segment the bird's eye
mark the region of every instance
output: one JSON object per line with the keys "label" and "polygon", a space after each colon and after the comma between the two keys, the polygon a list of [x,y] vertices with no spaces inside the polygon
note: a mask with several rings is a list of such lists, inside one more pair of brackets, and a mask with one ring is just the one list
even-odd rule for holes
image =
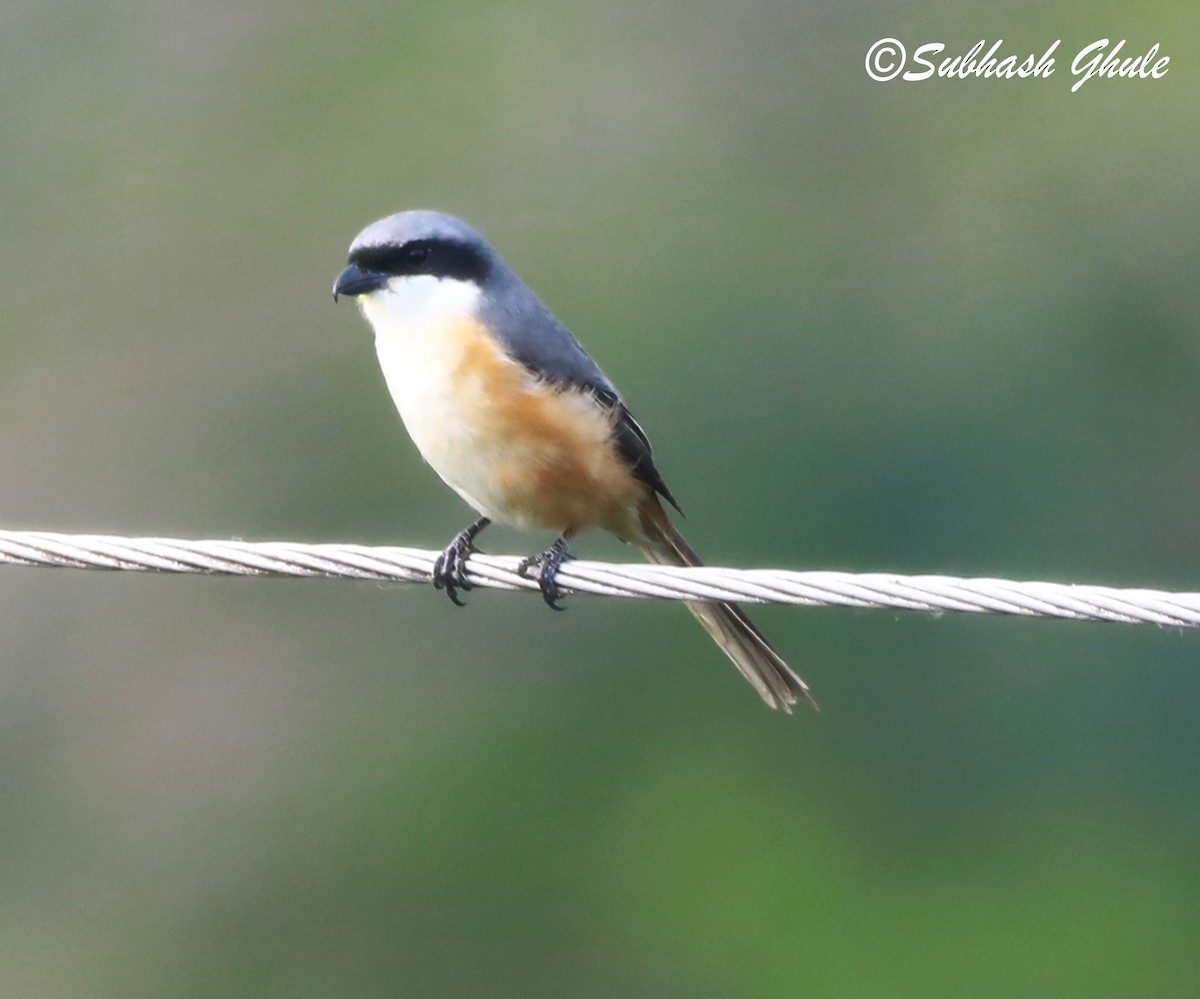
{"label": "bird's eye", "polygon": [[428,247],[422,246],[408,248],[404,254],[404,260],[406,265],[411,268],[417,268],[425,264],[429,257],[430,251]]}

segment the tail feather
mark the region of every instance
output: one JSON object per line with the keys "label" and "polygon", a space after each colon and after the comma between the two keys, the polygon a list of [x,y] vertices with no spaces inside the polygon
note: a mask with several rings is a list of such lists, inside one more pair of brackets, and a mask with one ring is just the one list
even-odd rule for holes
{"label": "tail feather", "polygon": [[[817,708],[806,683],[792,671],[738,605],[724,602],[686,601],[685,605],[767,704],[790,713],[792,704],[803,701]],[[697,566],[703,564],[692,548],[670,522],[656,497],[651,497],[641,506],[641,522],[647,541],[641,546],[643,553],[653,563],[680,566]]]}

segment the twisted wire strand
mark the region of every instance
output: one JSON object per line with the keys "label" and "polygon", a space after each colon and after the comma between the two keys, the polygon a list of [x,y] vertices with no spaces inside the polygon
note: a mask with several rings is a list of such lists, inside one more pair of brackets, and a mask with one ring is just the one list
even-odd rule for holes
{"label": "twisted wire strand", "polygon": [[[1200,594],[1047,582],[941,576],[702,567],[686,568],[573,560],[564,564],[557,580],[564,589],[575,593],[622,597],[720,601],[1020,615],[1200,628]],[[222,575],[342,578],[406,583],[428,583],[437,552],[400,547],[148,538],[0,530],[0,564],[25,566]],[[472,554],[467,564],[467,578],[473,586],[510,590],[537,590],[537,582],[517,573],[518,557]]]}

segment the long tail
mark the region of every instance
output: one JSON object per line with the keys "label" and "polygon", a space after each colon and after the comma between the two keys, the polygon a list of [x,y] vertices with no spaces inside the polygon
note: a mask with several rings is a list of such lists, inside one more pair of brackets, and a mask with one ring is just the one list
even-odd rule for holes
{"label": "long tail", "polygon": [[[686,606],[768,705],[790,713],[792,704],[803,701],[817,707],[804,681],[789,668],[739,606],[731,603],[688,601]],[[640,518],[647,542],[641,546],[646,557],[654,563],[681,566],[699,566],[702,562],[669,520],[657,498],[652,496],[641,505]]]}

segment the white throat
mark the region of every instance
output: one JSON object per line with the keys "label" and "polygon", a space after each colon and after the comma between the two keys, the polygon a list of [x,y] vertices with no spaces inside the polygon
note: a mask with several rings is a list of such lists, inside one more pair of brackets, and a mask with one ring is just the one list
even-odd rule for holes
{"label": "white throat", "polygon": [[481,289],[475,283],[449,278],[440,278],[430,275],[409,275],[391,278],[386,286],[374,292],[359,297],[358,302],[363,313],[374,329],[377,337],[399,332],[398,327],[426,328],[431,325],[475,316]]}
{"label": "white throat", "polygon": [[377,356],[390,393],[411,434],[418,409],[425,409],[430,391],[436,391],[435,386],[449,377],[455,359],[448,354],[455,347],[447,332],[457,321],[474,318],[481,292],[479,286],[469,282],[426,275],[392,277],[384,288],[360,297],[358,301],[364,315],[374,329]]}
{"label": "white throat", "polygon": [[474,318],[481,292],[479,286],[469,282],[426,275],[391,277],[386,287],[358,298],[361,311],[374,329],[377,355],[390,392],[407,423],[410,405],[416,395],[422,395],[430,378],[443,374],[448,358],[444,356],[449,346],[445,332],[454,322]]}

